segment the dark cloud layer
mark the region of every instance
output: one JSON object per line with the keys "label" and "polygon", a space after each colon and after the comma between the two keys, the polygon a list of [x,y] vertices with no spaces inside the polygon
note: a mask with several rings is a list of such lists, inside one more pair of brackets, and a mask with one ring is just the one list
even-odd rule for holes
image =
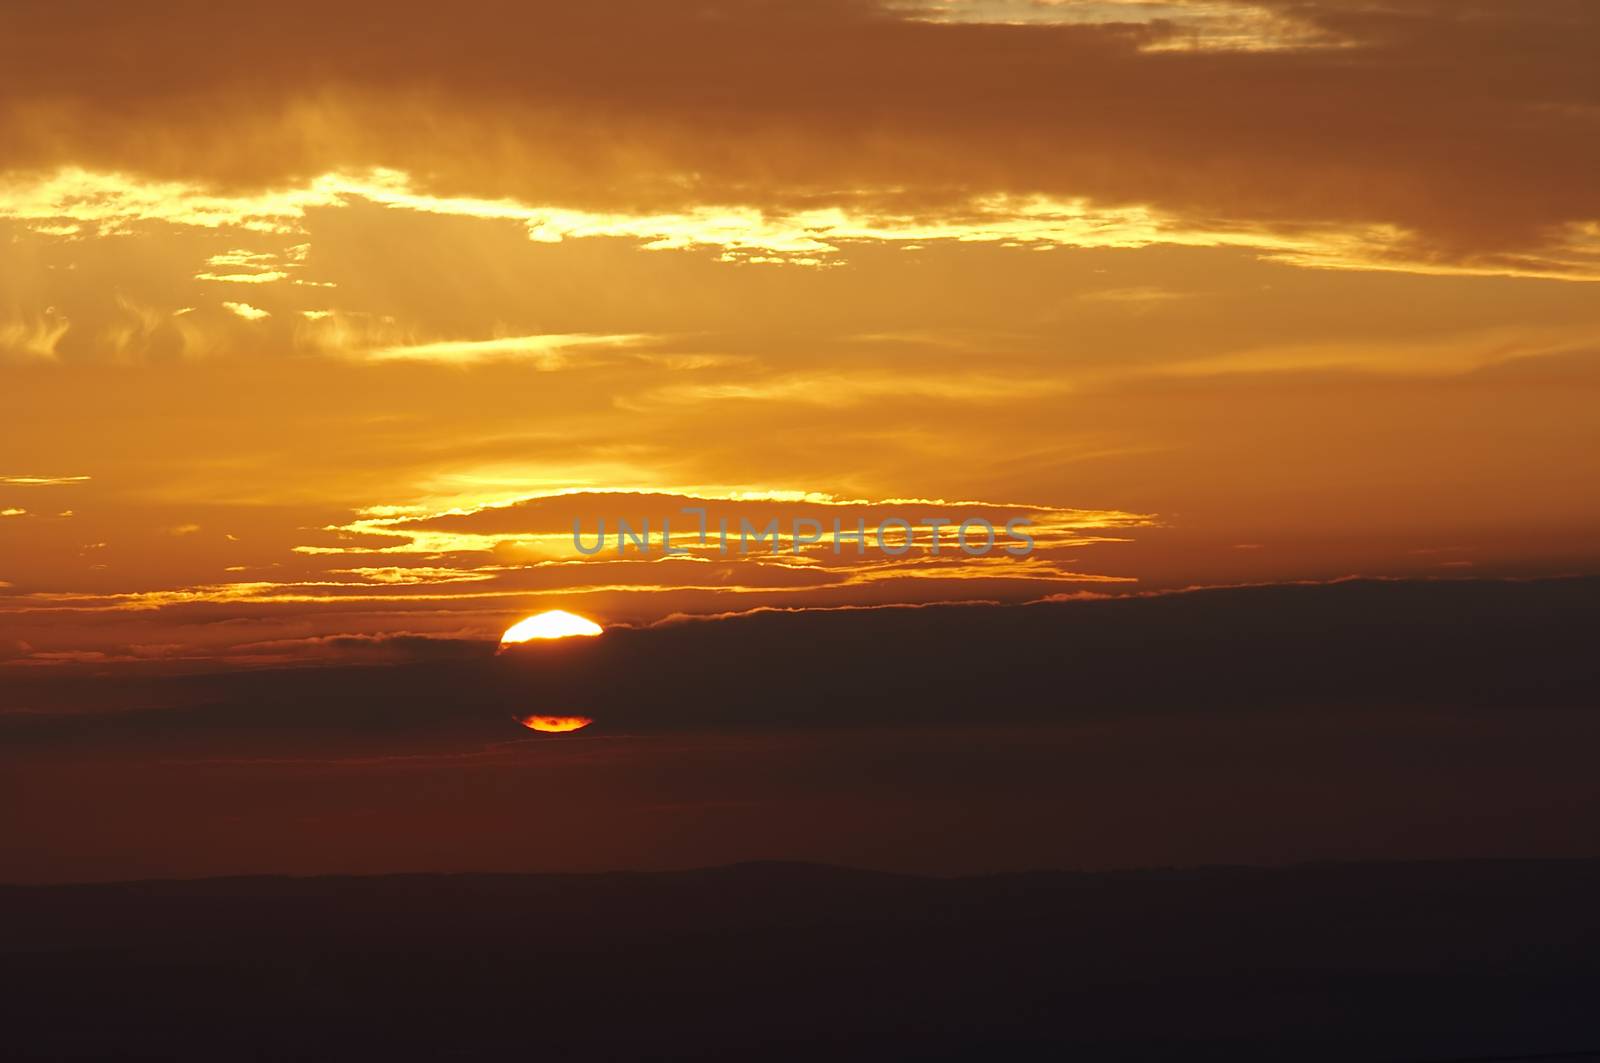
{"label": "dark cloud layer", "polygon": [[987,194],[1086,197],[1101,205],[1152,204],[1195,226],[1260,225],[1291,233],[1309,226],[1394,225],[1408,257],[1504,261],[1561,241],[1560,226],[1600,219],[1597,63],[1600,10],[1587,3],[1374,3],[1344,0],[1268,4],[1342,43],[1275,50],[1151,50],[1180,40],[1184,27],[1163,23],[989,25],[935,23],[852,0],[789,4],[728,0],[686,7],[639,0],[586,4],[278,4],[270,8],[190,2],[132,5],[80,2],[11,4],[0,54],[0,153],[10,170],[77,165],[240,187],[292,184],[333,169],[384,166],[407,170],[435,191],[516,196],[528,202],[640,210],[726,202],[772,208],[829,205],[951,218]]}
{"label": "dark cloud layer", "polygon": [[[1592,766],[1600,678],[1590,646],[1600,610],[1595,580],[1545,583],[1352,584],[1211,591],[1159,598],[1026,606],[766,615],[631,631],[497,656],[486,642],[391,645],[412,663],[118,681],[57,674],[8,681],[11,711],[0,716],[0,881],[57,881],[201,874],[678,867],[775,856],[932,871],[1546,854],[1594,855],[1600,792]],[[511,719],[530,712],[594,715],[596,723],[571,735],[533,735]]]}
{"label": "dark cloud layer", "polygon": [[965,606],[768,613],[610,631],[600,638],[529,644],[497,653],[489,642],[420,638],[319,640],[335,667],[122,680],[112,688],[89,676],[19,677],[11,689],[42,711],[0,717],[9,742],[65,743],[85,749],[243,741],[249,748],[437,749],[520,737],[513,717],[532,713],[593,716],[592,735],[779,728],[1054,724],[1109,719],[1131,712],[1183,716],[1350,706],[1397,710],[1483,708],[1514,711],[1593,705],[1600,679],[1584,643],[1600,616],[1600,582],[1591,579],[1541,582],[1372,582],[1214,590],[1162,596],[1005,607]]}

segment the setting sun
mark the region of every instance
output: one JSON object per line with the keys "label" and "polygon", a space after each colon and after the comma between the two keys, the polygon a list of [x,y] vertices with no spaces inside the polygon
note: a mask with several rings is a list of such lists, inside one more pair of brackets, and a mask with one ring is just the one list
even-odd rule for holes
{"label": "setting sun", "polygon": [[517,719],[521,725],[531,730],[547,733],[568,733],[580,730],[588,726],[593,722],[592,718],[581,716],[530,715]]}
{"label": "setting sun", "polygon": [[557,639],[577,636],[590,637],[602,634],[601,626],[586,618],[561,610],[549,610],[524,619],[505,631],[501,639],[501,645],[514,644],[540,639]]}

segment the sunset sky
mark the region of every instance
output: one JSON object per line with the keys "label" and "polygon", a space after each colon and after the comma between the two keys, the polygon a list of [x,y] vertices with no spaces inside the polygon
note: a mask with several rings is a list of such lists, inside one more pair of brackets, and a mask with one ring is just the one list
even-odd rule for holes
{"label": "sunset sky", "polygon": [[[397,638],[493,639],[519,617],[558,606],[618,626],[763,609],[1035,600],[1349,577],[1524,577],[1600,573],[1600,77],[1592,56],[1600,9],[1592,0],[1025,0],[710,2],[141,4],[11,0],[0,32],[0,672],[92,667],[180,670],[325,661]],[[868,554],[578,556],[570,523],[672,513],[685,504],[750,515],[1030,517],[1040,546],[1029,558]]]}
{"label": "sunset sky", "polygon": [[1082,1060],[1352,1063],[1600,1057],[1600,653],[1600,0],[0,0],[0,986],[7,1058],[214,1060]]}

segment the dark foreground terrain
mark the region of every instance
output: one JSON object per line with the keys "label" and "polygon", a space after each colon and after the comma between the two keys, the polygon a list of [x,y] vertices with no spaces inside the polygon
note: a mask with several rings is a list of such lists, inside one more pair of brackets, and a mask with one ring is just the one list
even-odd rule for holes
{"label": "dark foreground terrain", "polygon": [[0,889],[0,987],[8,1058],[150,1058],[895,1059],[974,1058],[1373,1060],[1580,1058],[1600,1045],[1600,860],[1447,862],[1085,874],[1047,873],[937,879],[782,863],[651,874],[244,878]]}

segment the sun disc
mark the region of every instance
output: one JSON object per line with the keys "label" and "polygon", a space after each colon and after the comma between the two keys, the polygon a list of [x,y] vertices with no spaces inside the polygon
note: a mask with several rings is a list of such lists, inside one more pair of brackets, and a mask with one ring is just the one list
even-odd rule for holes
{"label": "sun disc", "polygon": [[550,610],[525,618],[506,630],[501,639],[501,645],[521,643],[537,639],[557,639],[571,637],[592,637],[602,634],[603,629],[591,620],[563,610]]}

